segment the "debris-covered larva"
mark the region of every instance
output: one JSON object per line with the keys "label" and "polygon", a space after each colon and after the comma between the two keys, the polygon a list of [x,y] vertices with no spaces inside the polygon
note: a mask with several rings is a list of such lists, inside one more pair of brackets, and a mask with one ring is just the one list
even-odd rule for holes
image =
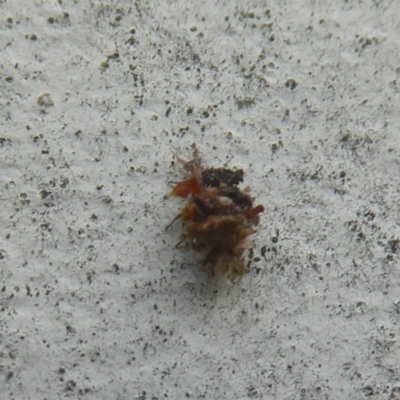
{"label": "debris-covered larva", "polygon": [[244,172],[240,169],[234,170],[223,168],[203,168],[197,147],[193,143],[193,160],[185,161],[176,155],[178,161],[190,175],[187,179],[175,185],[170,195],[185,198],[187,202],[182,211],[172,222],[182,217],[183,225],[183,240],[189,239],[194,249],[206,251],[206,269],[213,275],[221,275],[231,278],[237,275],[243,275],[247,272],[243,258],[245,250],[251,246],[250,236],[254,233],[254,228],[259,222],[259,214],[265,210],[263,205],[253,206],[253,199],[249,194],[241,190],[237,185],[243,181]]}

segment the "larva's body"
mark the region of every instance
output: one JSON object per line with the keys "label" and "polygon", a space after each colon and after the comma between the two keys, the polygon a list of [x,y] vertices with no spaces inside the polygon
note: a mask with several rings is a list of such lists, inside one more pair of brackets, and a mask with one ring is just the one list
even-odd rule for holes
{"label": "larva's body", "polygon": [[207,251],[207,270],[213,274],[228,276],[243,275],[247,272],[243,259],[244,252],[252,244],[249,238],[254,232],[254,227],[259,223],[259,214],[265,210],[262,205],[253,206],[253,199],[246,193],[239,189],[237,185],[243,181],[243,170],[232,170],[224,168],[203,168],[199,157],[197,148],[193,145],[193,161],[186,162],[177,156],[178,160],[190,174],[189,178],[175,185],[170,195],[184,198],[188,200],[181,214],[184,225],[183,230],[183,236],[191,241],[192,245],[195,249]]}

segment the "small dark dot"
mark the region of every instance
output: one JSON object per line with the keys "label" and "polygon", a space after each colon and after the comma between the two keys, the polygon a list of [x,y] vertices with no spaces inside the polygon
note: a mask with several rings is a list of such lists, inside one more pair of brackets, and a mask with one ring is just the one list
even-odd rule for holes
{"label": "small dark dot", "polygon": [[296,89],[297,85],[297,82],[293,79],[288,79],[285,84],[286,88],[292,91]]}

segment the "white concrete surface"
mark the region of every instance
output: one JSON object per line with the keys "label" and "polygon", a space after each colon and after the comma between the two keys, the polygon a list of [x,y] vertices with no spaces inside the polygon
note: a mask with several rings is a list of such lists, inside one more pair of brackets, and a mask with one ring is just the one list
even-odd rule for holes
{"label": "white concrete surface", "polygon": [[[400,264],[399,173],[400,1],[310,1],[170,1],[0,0],[0,163],[1,167],[0,254],[0,399],[302,399],[400,399]],[[205,276],[200,257],[188,249],[174,249],[179,236],[179,224],[166,233],[164,228],[181,206],[179,200],[165,198],[171,183],[183,175],[172,163],[175,148],[185,157],[192,142],[196,142],[208,165],[244,168],[255,197],[266,207],[250,258],[251,272],[239,282],[218,282]]]}

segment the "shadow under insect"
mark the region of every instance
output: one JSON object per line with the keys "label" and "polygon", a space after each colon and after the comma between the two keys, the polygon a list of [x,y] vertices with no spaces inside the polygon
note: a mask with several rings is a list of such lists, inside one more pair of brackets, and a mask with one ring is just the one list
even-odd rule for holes
{"label": "shadow under insect", "polygon": [[202,250],[206,252],[206,270],[213,275],[222,275],[231,278],[237,275],[243,275],[247,272],[243,259],[245,250],[251,246],[250,238],[259,222],[259,214],[265,210],[262,205],[253,206],[253,198],[245,191],[241,190],[237,185],[243,181],[244,174],[243,170],[233,170],[225,168],[203,168],[197,148],[193,145],[193,157],[192,161],[186,161],[177,156],[178,161],[190,175],[188,179],[176,184],[169,196],[186,198],[187,202],[182,211],[171,223],[167,228],[177,219],[182,218],[183,224],[182,239],[177,246],[186,240],[190,240],[192,247],[197,250]]}

